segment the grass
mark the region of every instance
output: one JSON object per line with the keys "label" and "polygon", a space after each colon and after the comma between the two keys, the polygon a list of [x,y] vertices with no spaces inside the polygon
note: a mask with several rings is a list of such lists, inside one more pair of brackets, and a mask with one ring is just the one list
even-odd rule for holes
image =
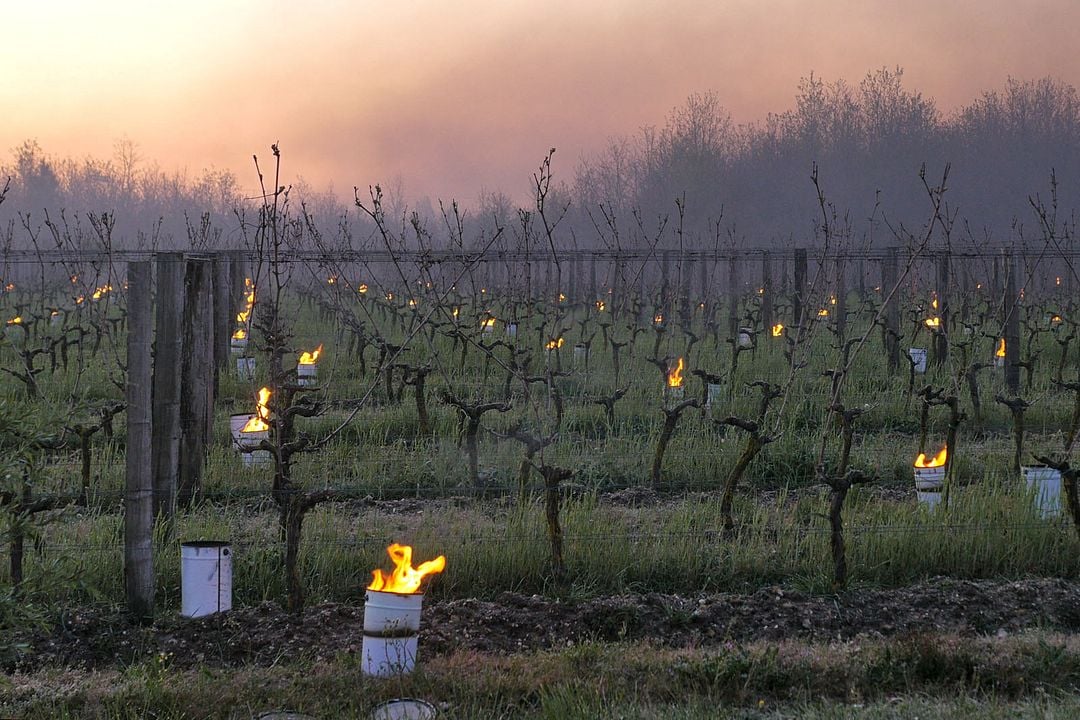
{"label": "grass", "polygon": [[1080,705],[1080,646],[1074,637],[1034,633],[1007,638],[916,637],[828,644],[732,644],[713,649],[672,649],[633,643],[582,644],[552,651],[504,656],[466,652],[420,660],[417,672],[407,677],[375,679],[361,675],[358,656],[347,654],[331,658],[284,658],[275,666],[188,670],[172,668],[167,654],[125,668],[90,672],[62,669],[8,677],[0,711],[24,718],[183,718],[194,712],[205,718],[253,717],[263,710],[287,708],[323,717],[366,717],[375,705],[396,697],[421,697],[440,708],[440,718],[714,718],[835,718],[942,718],[968,716],[974,712],[987,717],[1073,717]]}

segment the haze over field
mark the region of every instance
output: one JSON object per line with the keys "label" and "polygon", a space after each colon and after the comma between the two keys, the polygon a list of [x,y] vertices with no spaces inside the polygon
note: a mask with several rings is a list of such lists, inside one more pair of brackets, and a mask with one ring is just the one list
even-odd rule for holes
{"label": "haze over field", "polygon": [[[903,213],[918,203],[917,168],[924,160],[935,173],[950,161],[966,208],[1000,210],[995,227],[1023,210],[1028,194],[1046,189],[1051,166],[1065,187],[1074,180],[1080,122],[1074,86],[1080,83],[1080,63],[1071,34],[1080,24],[1080,5],[1070,0],[972,0],[934,1],[796,0],[652,3],[645,0],[441,3],[423,0],[388,3],[324,0],[308,3],[198,0],[177,4],[124,0],[8,3],[2,12],[9,31],[0,47],[0,60],[9,71],[0,87],[0,133],[5,151],[36,140],[35,158],[81,162],[88,157],[167,177],[181,169],[183,182],[200,184],[204,167],[216,170],[198,191],[224,197],[254,195],[257,184],[251,157],[279,141],[288,177],[348,201],[354,187],[382,183],[401,205],[433,206],[440,197],[476,207],[481,196],[501,191],[514,203],[527,203],[530,177],[549,148],[556,147],[556,179],[585,204],[604,201],[668,211],[673,197],[687,191],[702,220],[720,215],[751,232],[781,236],[799,231],[796,223],[747,224],[754,218],[793,206],[789,196],[761,205],[766,193],[807,192],[808,167],[818,160],[843,207],[863,218],[881,189],[890,208]],[[670,150],[687,124],[708,129],[695,153],[710,160],[674,171]],[[1002,171],[977,164],[1004,152],[1023,164],[1001,188],[974,187]],[[635,177],[627,186],[595,174],[624,158]],[[829,163],[852,155],[851,140],[863,157],[859,185],[848,187],[853,167]],[[902,127],[903,143],[881,131],[884,122]],[[0,165],[18,167],[18,152],[5,152]],[[764,168],[764,159],[780,156],[783,170]],[[808,119],[824,119],[807,143]],[[1019,107],[1040,120],[1032,125],[1014,112]],[[986,92],[998,93],[1000,103],[983,102]],[[850,138],[841,126],[857,115]],[[1032,137],[1034,151],[1016,146]]]}

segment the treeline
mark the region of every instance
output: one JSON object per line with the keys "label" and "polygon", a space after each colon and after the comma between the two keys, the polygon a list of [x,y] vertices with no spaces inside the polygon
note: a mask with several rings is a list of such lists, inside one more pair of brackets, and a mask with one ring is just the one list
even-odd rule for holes
{"label": "treeline", "polygon": [[[918,229],[929,219],[930,205],[920,170],[925,166],[925,184],[938,185],[948,164],[947,214],[954,221],[952,241],[962,244],[1005,243],[1040,233],[1031,198],[1050,206],[1052,174],[1057,179],[1058,223],[1071,228],[1080,186],[1080,104],[1075,87],[1053,78],[1030,81],[1012,80],[946,116],[931,99],[904,86],[902,69],[870,71],[857,85],[810,76],[801,80],[792,109],[752,124],[736,125],[716,94],[693,95],[660,126],[644,128],[569,167],[562,156],[555,156],[544,197],[546,219],[540,216],[534,199],[519,213],[521,187],[488,193],[459,207],[459,218],[450,202],[406,201],[399,191],[385,193],[386,224],[403,246],[485,243],[499,225],[506,227],[496,246],[638,247],[651,242],[702,248],[813,243],[822,215],[811,175],[815,167],[836,236],[856,246],[895,241],[896,228]],[[8,177],[12,184],[0,212],[5,245],[24,247],[29,236],[24,225],[41,228],[47,212],[53,223],[68,222],[88,244],[100,243],[99,221],[104,213],[113,219],[112,240],[125,248],[229,247],[241,245],[244,214],[258,211],[259,198],[244,198],[237,178],[227,170],[167,171],[140,158],[134,143],[118,141],[111,159],[59,159],[48,156],[34,141],[25,141],[0,168],[0,190]],[[319,192],[300,181],[289,193],[297,219],[297,243],[316,228],[323,248],[383,243],[368,215],[353,206],[352,198]]]}

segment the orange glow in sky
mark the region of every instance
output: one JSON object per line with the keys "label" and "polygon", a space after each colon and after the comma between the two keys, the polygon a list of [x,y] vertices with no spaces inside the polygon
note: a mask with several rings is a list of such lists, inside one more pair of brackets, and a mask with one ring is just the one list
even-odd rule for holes
{"label": "orange glow in sky", "polygon": [[902,66],[905,85],[935,99],[946,113],[1015,78],[1053,77],[1080,86],[1080,61],[1072,35],[1080,24],[1080,4],[1071,0],[1035,0],[1029,3],[999,0],[817,0],[725,0],[720,2],[628,0],[374,1],[368,0],[190,0],[173,4],[148,0],[42,0],[6,3],[1,13],[6,30],[0,48],[0,135],[5,163],[21,141],[35,138],[49,155],[109,158],[121,137],[135,142],[144,160],[169,168],[226,168],[236,173],[245,189],[256,186],[251,155],[268,156],[270,143],[280,142],[289,174],[349,196],[354,185],[402,183],[407,195],[474,200],[482,189],[523,193],[547,149],[556,146],[555,171],[568,182],[580,157],[600,150],[611,137],[636,134],[644,126],[661,124],[692,93],[714,91],[738,124],[791,108],[800,78],[809,75],[856,84],[869,70]]}

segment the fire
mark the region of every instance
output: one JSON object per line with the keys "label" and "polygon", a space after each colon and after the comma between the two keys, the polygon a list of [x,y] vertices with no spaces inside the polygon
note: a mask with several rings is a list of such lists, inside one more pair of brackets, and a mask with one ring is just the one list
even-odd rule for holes
{"label": "fire", "polygon": [[21,316],[17,316],[7,321],[7,325],[20,325],[24,322]]}
{"label": "fire", "polygon": [[386,300],[392,302],[394,298],[394,294],[391,292],[387,292],[386,295]]}
{"label": "fire", "polygon": [[939,308],[939,302],[937,297],[936,294],[932,297],[931,303],[931,307],[936,310]]}
{"label": "fire", "polygon": [[493,329],[497,318],[489,317],[481,320],[481,327],[485,329]]}
{"label": "fire", "polygon": [[15,288],[15,284],[13,283],[9,283],[4,286],[4,290],[7,292],[12,292]]}
{"label": "fire", "polygon": [[72,274],[69,279],[71,284],[75,284],[77,283],[79,278],[78,274]]}
{"label": "fire", "polygon": [[778,323],[773,325],[771,329],[771,333],[772,337],[782,337],[784,330],[784,324]]}
{"label": "fire", "polygon": [[416,308],[417,306],[417,302],[414,298],[410,298],[408,302],[408,306],[411,308]]}
{"label": "fire", "polygon": [[564,345],[565,340],[561,337],[550,340],[545,346],[547,350],[551,351],[560,348]]}
{"label": "fire", "polygon": [[375,569],[372,574],[374,579],[366,589],[377,591],[405,594],[414,594],[418,592],[423,578],[428,575],[442,572],[445,568],[446,562],[445,556],[441,555],[432,560],[421,563],[418,568],[412,568],[412,547],[393,543],[387,548],[387,552],[396,566],[389,576],[384,575],[381,569]]}
{"label": "fire", "polygon": [[940,328],[941,322],[940,317],[934,316],[933,317],[927,318],[924,322],[927,327],[931,329],[936,329]]}
{"label": "fire", "polygon": [[662,324],[664,319],[662,314],[661,313],[657,313],[654,317],[654,325],[658,326]]}
{"label": "fire", "polygon": [[337,277],[335,276],[331,276],[327,278],[327,283],[330,285],[335,285],[337,282]]}
{"label": "fire", "polygon": [[1061,277],[1056,277],[1055,280],[1055,284],[1056,286],[1060,286],[1061,284]]}
{"label": "fire", "polygon": [[456,318],[458,317],[460,312],[460,308],[456,307],[454,307],[452,313],[453,317]]}
{"label": "fire", "polygon": [[829,316],[829,312],[827,309],[823,308],[817,312],[818,317],[827,317]]}
{"label": "fire", "polygon": [[995,353],[996,357],[1004,358],[1006,355],[1006,344],[1004,338],[1000,338],[998,347]]}
{"label": "fire", "polygon": [[566,301],[566,295],[562,293],[560,293],[558,297],[558,301],[561,303]]}
{"label": "fire", "polygon": [[242,328],[238,328],[232,335],[232,340],[243,340],[247,338],[247,332]]}
{"label": "fire", "polygon": [[1062,319],[1061,315],[1053,314],[1050,319],[1051,324],[1056,325],[1062,323]]}
{"label": "fire", "polygon": [[684,379],[682,373],[685,366],[683,358],[679,356],[677,365],[668,372],[667,382],[669,387],[681,387]]}
{"label": "fire", "polygon": [[259,390],[256,402],[256,414],[251,416],[240,432],[248,433],[268,431],[269,410],[267,404],[272,392],[268,388],[264,387]]}
{"label": "fire", "polygon": [[94,301],[99,300],[106,294],[114,290],[110,284],[106,284],[95,289],[91,297]]}
{"label": "fire", "polygon": [[606,308],[606,303],[602,300],[598,300],[595,302],[595,306],[598,312],[604,312]]}
{"label": "fire", "polygon": [[834,296],[830,296],[829,302],[832,306],[837,304],[837,300],[835,296],[833,295]]}
{"label": "fire", "polygon": [[924,453],[920,453],[912,465],[916,468],[927,468],[940,467],[945,465],[948,457],[947,451],[947,447],[943,447],[934,457],[928,459]]}
{"label": "fire", "polygon": [[245,294],[245,309],[237,314],[236,319],[238,324],[247,325],[255,300],[255,294],[251,278],[245,278],[245,287],[247,291]]}
{"label": "fire", "polygon": [[323,348],[323,344],[320,344],[314,351],[310,352],[306,351],[302,352],[298,362],[302,365],[312,365],[316,363]]}
{"label": "fire", "polygon": [[359,285],[358,289],[358,293],[361,294],[365,294],[369,291],[369,286],[365,283],[363,283]]}

